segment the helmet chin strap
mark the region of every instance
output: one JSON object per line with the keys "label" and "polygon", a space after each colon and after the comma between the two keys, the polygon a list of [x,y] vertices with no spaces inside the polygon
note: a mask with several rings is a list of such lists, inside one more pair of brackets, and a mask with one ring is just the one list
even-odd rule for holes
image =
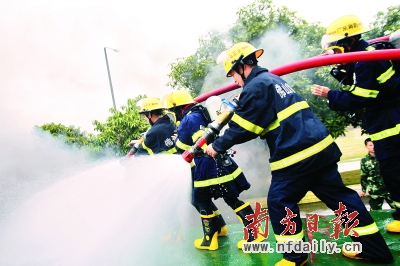
{"label": "helmet chin strap", "polygon": [[[244,65],[243,63],[239,63],[238,67],[238,71],[236,71],[241,77],[243,81],[243,83],[246,79],[246,78],[244,74]],[[241,67],[242,71],[240,74],[239,70],[240,71],[239,67],[240,69]]]}
{"label": "helmet chin strap", "polygon": [[152,112],[147,112],[149,113],[145,116],[148,118],[149,122],[149,123],[152,127],[154,124],[151,119],[152,114],[150,113]]}

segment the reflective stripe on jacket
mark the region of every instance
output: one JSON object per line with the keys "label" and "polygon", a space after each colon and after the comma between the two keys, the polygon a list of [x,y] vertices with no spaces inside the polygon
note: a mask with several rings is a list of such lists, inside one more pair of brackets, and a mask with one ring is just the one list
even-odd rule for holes
{"label": "reflective stripe on jacket", "polygon": [[[328,94],[329,105],[332,110],[341,111],[351,111],[363,108],[366,108],[365,128],[374,143],[377,160],[381,160],[396,156],[400,156],[400,73],[396,73],[391,61],[382,61],[360,62],[346,65],[346,71],[349,75],[354,76],[353,84],[349,91],[344,91],[330,90]],[[368,42],[361,40],[356,50],[359,51],[370,50]]]}
{"label": "reflective stripe on jacket", "polygon": [[341,155],[340,151],[325,127],[311,110],[306,101],[293,90],[288,83],[278,76],[268,72],[268,70],[260,67],[255,67],[246,79],[244,88],[240,95],[239,104],[232,119],[229,123],[229,127],[221,138],[217,139],[213,144],[213,148],[219,152],[226,150],[234,145],[246,142],[259,136],[267,141],[270,151],[270,161],[273,178],[291,178],[309,171],[314,171],[324,166],[338,161]]}
{"label": "reflective stripe on jacket", "polygon": [[138,150],[135,156],[146,155],[152,155],[160,153],[165,153],[172,154],[177,152],[174,146],[174,142],[171,138],[172,135],[175,134],[176,128],[167,115],[165,115],[157,120],[154,124],[146,133],[144,141]]}
{"label": "reflective stripe on jacket", "polygon": [[[216,186],[223,184],[230,192],[233,196],[237,197],[242,191],[247,189],[251,186],[247,181],[242,171],[235,162],[234,160],[230,159],[232,164],[224,167],[212,158],[201,154],[194,158],[195,165],[194,174],[194,184],[195,198],[198,200],[203,197],[207,198],[208,193]],[[189,149],[197,140],[201,136],[208,124],[201,110],[192,106],[190,106],[184,110],[182,119],[178,128],[178,137],[176,141],[176,146],[179,153]],[[218,197],[218,194],[213,193],[213,197]]]}

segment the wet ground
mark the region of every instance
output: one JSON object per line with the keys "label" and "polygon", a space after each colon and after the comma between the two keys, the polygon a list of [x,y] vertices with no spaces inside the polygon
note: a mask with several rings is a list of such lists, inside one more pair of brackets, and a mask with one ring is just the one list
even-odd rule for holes
{"label": "wet ground", "polygon": [[[177,239],[173,241],[165,243],[162,252],[158,254],[159,258],[163,258],[163,265],[265,265],[273,265],[282,259],[282,255],[276,251],[275,238],[270,226],[268,237],[263,243],[268,243],[274,252],[254,253],[246,253],[237,249],[236,243],[243,237],[243,227],[239,224],[228,224],[229,232],[227,236],[219,238],[219,249],[215,251],[198,250],[193,245],[193,240],[201,236],[201,228],[194,228],[186,235],[185,239]],[[328,222],[336,216],[319,214],[318,230],[310,233],[304,225],[306,241],[317,243],[319,248],[316,252],[310,252],[308,265],[382,265],[366,261],[348,259],[340,253],[336,253],[328,254],[328,249],[324,250],[322,248],[321,243],[334,242],[339,251],[345,242],[351,242],[350,237],[346,237],[341,234],[338,240],[331,238],[332,225]],[[390,234],[386,232],[384,228],[387,223],[391,221],[391,211],[385,210],[371,212],[395,259],[395,262],[385,265],[400,265],[400,234]],[[315,205],[309,207],[312,209],[319,206]],[[179,250],[186,250],[184,254]],[[177,254],[175,256],[170,254]]]}

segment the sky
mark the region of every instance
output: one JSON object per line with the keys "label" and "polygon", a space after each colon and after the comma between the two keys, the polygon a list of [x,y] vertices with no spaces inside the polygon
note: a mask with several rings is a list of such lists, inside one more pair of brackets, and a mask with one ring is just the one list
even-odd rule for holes
{"label": "sky", "polygon": [[[171,91],[166,86],[170,70],[168,65],[178,58],[186,57],[194,53],[198,47],[198,39],[212,29],[226,30],[235,22],[239,8],[253,2],[252,0],[220,0],[216,1],[158,0],[135,1],[131,0],[99,0],[95,1],[81,0],[12,0],[0,2],[0,59],[0,128],[7,131],[17,132],[30,132],[34,126],[54,122],[68,126],[73,125],[93,134],[93,120],[104,122],[110,114],[109,110],[113,105],[106,65],[104,47],[117,48],[118,52],[106,48],[116,106],[126,105],[128,98],[134,98],[140,94],[146,94],[150,97],[160,97]],[[373,21],[373,16],[379,11],[385,11],[387,7],[398,4],[398,0],[373,1],[369,0],[337,0],[333,2],[306,0],[275,0],[276,5],[285,6],[310,22],[321,22],[322,26],[327,26],[337,17],[348,14],[358,15],[367,25]]]}

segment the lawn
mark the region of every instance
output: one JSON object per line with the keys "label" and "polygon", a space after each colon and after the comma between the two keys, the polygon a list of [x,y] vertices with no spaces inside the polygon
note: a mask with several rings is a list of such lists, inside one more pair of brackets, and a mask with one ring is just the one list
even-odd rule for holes
{"label": "lawn", "polygon": [[350,129],[346,134],[346,136],[337,138],[335,141],[339,147],[342,152],[341,162],[346,161],[347,161],[361,158],[365,156],[367,152],[365,148],[364,141],[368,136],[366,135],[361,135],[361,130],[359,129]]}
{"label": "lawn", "polygon": [[360,170],[356,169],[358,170],[354,170],[340,173],[341,176],[344,184],[347,186],[347,185],[351,185],[360,184]]}
{"label": "lawn", "polygon": [[[341,162],[354,160],[359,159],[365,156],[367,152],[365,148],[364,141],[368,136],[366,135],[361,135],[361,130],[357,128],[358,129],[349,129],[347,132],[345,137],[338,137],[335,141],[339,147],[342,152]],[[342,179],[345,185],[351,185],[360,183],[360,170],[353,170],[341,173]]]}

